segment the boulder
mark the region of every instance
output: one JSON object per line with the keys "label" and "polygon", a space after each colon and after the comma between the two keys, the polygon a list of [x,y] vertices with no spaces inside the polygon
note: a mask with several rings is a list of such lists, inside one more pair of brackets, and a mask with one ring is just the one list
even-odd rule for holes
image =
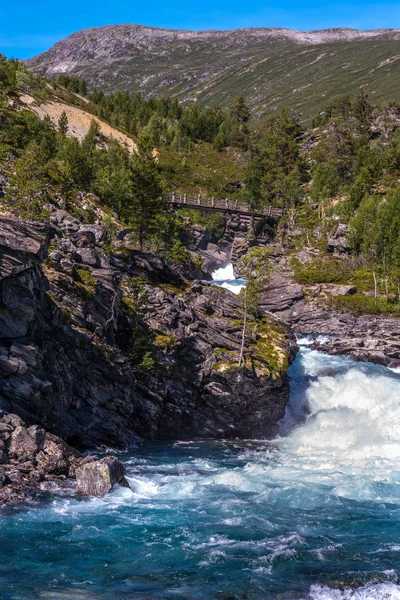
{"label": "boulder", "polygon": [[105,229],[102,225],[98,224],[92,224],[90,225],[86,224],[82,226],[81,225],[81,230],[85,231],[86,232],[91,232],[94,234],[95,238],[95,242],[98,243],[102,241],[105,235]]}
{"label": "boulder", "polygon": [[39,490],[39,483],[44,481],[63,482],[68,476],[72,478],[76,466],[82,462],[82,455],[57,436],[46,432],[37,425],[26,426],[19,416],[12,414],[4,414],[0,410],[0,506],[4,504],[19,502],[35,495]]}
{"label": "boulder", "polygon": [[115,484],[118,483],[129,487],[125,479],[125,469],[121,462],[115,457],[107,457],[98,461],[88,462],[77,468],[75,472],[78,492],[83,495],[90,496],[102,496],[111,491]]}
{"label": "boulder", "polygon": [[43,451],[37,454],[36,459],[38,467],[45,473],[68,476],[69,472],[70,463],[67,456],[64,455],[61,445],[53,441],[46,436],[46,442],[45,440]]}
{"label": "boulder", "polygon": [[337,294],[342,296],[347,295],[351,295],[355,293],[356,293],[357,289],[355,286],[351,286],[341,285],[337,290]]}
{"label": "boulder", "polygon": [[83,247],[84,248],[79,248],[72,254],[72,258],[78,263],[82,263],[90,266],[97,267],[101,267],[101,262],[99,253],[95,250],[91,248],[87,248]]}
{"label": "boulder", "polygon": [[96,243],[96,237],[94,232],[83,228],[71,236],[72,241],[76,244],[76,246],[80,248],[89,247],[94,247]]}
{"label": "boulder", "polygon": [[351,251],[350,245],[346,237],[349,231],[349,226],[346,224],[339,224],[337,229],[333,236],[328,241],[328,252],[347,253]]}
{"label": "boulder", "polygon": [[[0,245],[9,250],[19,252],[25,252],[42,260],[46,259],[48,243],[53,232],[51,228],[44,224],[34,223],[22,220],[15,217],[1,216],[0,241]],[[6,275],[4,265],[2,265],[2,276]]]}
{"label": "boulder", "polygon": [[36,428],[32,428],[32,431],[22,426],[17,426],[11,436],[11,441],[9,449],[10,455],[16,456],[19,460],[23,461],[33,459],[40,449],[44,439],[44,431],[40,436]]}

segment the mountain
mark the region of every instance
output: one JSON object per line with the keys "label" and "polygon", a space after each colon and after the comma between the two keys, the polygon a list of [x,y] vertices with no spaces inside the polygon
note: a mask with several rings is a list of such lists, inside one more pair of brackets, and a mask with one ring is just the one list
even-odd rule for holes
{"label": "mountain", "polygon": [[290,108],[306,118],[322,109],[328,101],[344,94],[353,94],[363,87],[374,103],[386,99],[400,101],[400,88],[398,81],[400,62],[400,29],[361,31],[346,28],[307,32],[272,28],[225,31],[183,31],[153,28],[136,25],[113,25],[78,32],[57,43],[48,51],[27,61],[28,67],[36,74],[53,77],[61,73],[74,74],[86,78],[91,86],[97,86],[107,91],[139,91],[147,95],[170,95],[186,102],[193,101],[208,104],[229,105],[236,94],[244,92],[256,116],[260,117],[282,106]]}

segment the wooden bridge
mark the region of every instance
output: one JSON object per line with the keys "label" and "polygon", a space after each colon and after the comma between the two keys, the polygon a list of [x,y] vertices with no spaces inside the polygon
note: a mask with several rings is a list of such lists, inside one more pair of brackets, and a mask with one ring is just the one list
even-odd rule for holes
{"label": "wooden bridge", "polygon": [[209,198],[199,196],[188,196],[185,194],[178,194],[174,192],[169,197],[168,201],[175,209],[190,208],[195,208],[210,211],[217,211],[232,214],[236,214],[245,222],[253,221],[258,221],[269,217],[277,220],[286,214],[286,208],[276,208],[271,206],[253,211],[247,203],[236,200]]}

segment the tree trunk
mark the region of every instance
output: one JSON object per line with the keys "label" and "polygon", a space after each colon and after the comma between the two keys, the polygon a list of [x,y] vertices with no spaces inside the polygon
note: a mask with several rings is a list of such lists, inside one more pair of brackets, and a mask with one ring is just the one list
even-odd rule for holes
{"label": "tree trunk", "polygon": [[294,219],[295,209],[292,207],[293,208],[289,208],[289,222],[292,229],[294,226]]}
{"label": "tree trunk", "polygon": [[238,365],[239,365],[240,368],[244,362],[244,354],[245,336],[247,321],[247,288],[245,288],[244,293],[244,308],[243,325],[242,336],[241,347]]}
{"label": "tree trunk", "polygon": [[139,231],[139,247],[140,251],[143,251],[143,233],[143,228],[144,227],[140,226]]}
{"label": "tree trunk", "polygon": [[374,288],[374,296],[376,302],[377,296],[377,281],[375,269],[373,269]]}

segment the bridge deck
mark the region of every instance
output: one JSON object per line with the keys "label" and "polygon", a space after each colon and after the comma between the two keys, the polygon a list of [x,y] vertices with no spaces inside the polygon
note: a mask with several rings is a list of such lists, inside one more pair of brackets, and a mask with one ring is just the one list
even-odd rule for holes
{"label": "bridge deck", "polygon": [[206,210],[234,213],[244,216],[254,217],[260,219],[267,217],[280,218],[286,213],[286,208],[277,208],[269,206],[264,209],[253,212],[248,204],[237,200],[207,198],[200,196],[190,196],[174,193],[169,196],[169,203],[176,208],[183,208],[187,207],[200,208]]}

